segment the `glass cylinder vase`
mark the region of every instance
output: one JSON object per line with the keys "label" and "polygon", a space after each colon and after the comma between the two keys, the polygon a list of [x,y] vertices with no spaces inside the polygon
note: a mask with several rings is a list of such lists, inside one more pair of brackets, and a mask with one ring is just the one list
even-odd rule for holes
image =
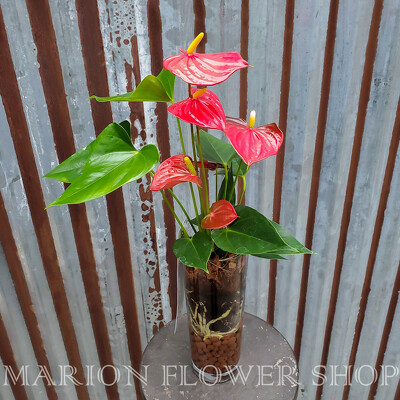
{"label": "glass cylinder vase", "polygon": [[233,255],[229,258],[221,259],[216,256],[208,262],[208,273],[200,269],[185,266],[185,292],[189,327],[192,362],[193,368],[199,378],[208,382],[223,382],[229,380],[236,369],[239,361],[242,335],[244,302],[246,282],[247,257],[242,255]]}

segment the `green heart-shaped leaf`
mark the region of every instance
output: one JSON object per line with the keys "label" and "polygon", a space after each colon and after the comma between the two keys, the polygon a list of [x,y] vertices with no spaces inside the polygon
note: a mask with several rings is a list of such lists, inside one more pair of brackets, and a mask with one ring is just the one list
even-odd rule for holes
{"label": "green heart-shaped leaf", "polygon": [[157,77],[163,85],[166,92],[172,101],[174,93],[175,77],[170,71],[166,69],[162,69],[162,70]]}
{"label": "green heart-shaped leaf", "polygon": [[243,162],[239,155],[235,154],[230,163],[231,163],[231,169],[234,176],[238,175],[239,176],[243,176],[246,174],[249,167]]}
{"label": "green heart-shaped leaf", "polygon": [[[45,175],[44,177],[67,183],[71,183],[79,177],[82,173],[83,169],[92,153],[95,143],[105,138],[100,134],[99,137],[93,141],[87,146],[72,155]],[[119,124],[124,130],[120,130],[118,131],[122,139],[131,146],[133,146],[130,134],[130,125],[129,121],[124,121]],[[108,127],[104,130],[107,131]]]}
{"label": "green heart-shaped leaf", "polygon": [[212,237],[216,245],[223,250],[236,254],[257,254],[269,252],[278,254],[278,250],[285,247],[285,243],[277,233],[275,229],[268,219],[257,211],[247,206],[235,206],[238,216],[237,220],[225,229],[217,229],[212,231]]}
{"label": "green heart-shaped leaf", "polygon": [[208,272],[207,265],[210,255],[212,251],[213,245],[211,238],[204,232],[198,232],[191,238],[185,238],[177,239],[173,245],[173,249],[174,253],[179,260],[185,265],[192,267],[196,267]]}
{"label": "green heart-shaped leaf", "polygon": [[272,260],[287,260],[287,259],[283,257],[278,254],[270,253],[263,253],[259,254],[253,254],[251,255],[255,256],[259,258],[262,258]]}
{"label": "green heart-shaped leaf", "polygon": [[292,236],[285,230],[275,222],[269,220],[257,211],[249,207],[243,206],[235,206],[238,216],[237,220],[226,228],[222,229],[213,230],[211,235],[216,245],[220,248],[226,251],[237,254],[243,254],[262,255],[265,259],[267,257],[266,252],[274,255],[289,254],[311,254],[313,253],[302,245]]}
{"label": "green heart-shaped leaf", "polygon": [[159,153],[157,147],[153,145],[144,146],[141,150],[137,151],[130,140],[127,136],[127,132],[118,124],[112,123],[99,135],[94,144],[88,160],[84,167],[80,176],[72,182],[72,183],[58,199],[48,206],[67,204],[76,204],[92,200],[107,194],[127,183],[141,178],[156,166],[159,160]]}
{"label": "green heart-shaped leaf", "polygon": [[303,245],[281,226],[277,223],[273,221],[269,220],[274,227],[277,232],[284,241],[287,244],[288,248],[281,251],[278,253],[285,254],[318,254],[308,249]]}
{"label": "green heart-shaped leaf", "polygon": [[140,83],[133,92],[115,96],[101,97],[94,95],[90,97],[90,99],[94,98],[99,102],[109,102],[107,101],[121,102],[125,101],[132,102],[153,101],[151,102],[171,102],[172,100],[174,80],[165,72],[161,72],[158,78],[152,75],[146,76]]}
{"label": "green heart-shaped leaf", "polygon": [[89,158],[95,141],[92,141],[89,145],[82,149],[78,151],[65,160],[45,175],[44,177],[67,183],[70,183],[77,179],[82,173],[82,171]]}
{"label": "green heart-shaped leaf", "polygon": [[89,162],[100,156],[106,155],[113,152],[119,152],[136,150],[133,144],[130,136],[124,127],[119,124],[115,123],[111,123],[102,131],[95,141],[94,145],[91,152],[88,162]]}
{"label": "green heart-shaped leaf", "polygon": [[232,145],[225,142],[202,130],[200,130],[200,138],[202,149],[203,156],[207,161],[214,162],[227,165],[229,161],[236,153]]}
{"label": "green heart-shaped leaf", "polygon": [[118,124],[125,130],[127,134],[128,140],[131,144],[132,143],[131,134],[131,125],[129,121],[127,120],[126,120]]}

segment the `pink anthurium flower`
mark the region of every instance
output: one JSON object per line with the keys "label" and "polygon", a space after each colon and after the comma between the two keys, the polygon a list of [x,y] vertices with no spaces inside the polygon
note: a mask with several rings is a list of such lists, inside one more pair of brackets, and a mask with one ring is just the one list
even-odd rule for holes
{"label": "pink anthurium flower", "polygon": [[202,219],[201,223],[202,229],[217,229],[224,228],[230,224],[238,218],[238,216],[233,205],[229,201],[225,200],[219,200],[212,205],[208,214]]}
{"label": "pink anthurium flower", "polygon": [[254,127],[255,113],[253,110],[248,123],[242,119],[231,118],[227,117],[225,133],[238,154],[248,166],[249,166],[268,157],[275,155],[278,151],[283,141],[283,134],[275,123],[270,124],[258,127]]}
{"label": "pink anthurium flower", "polygon": [[175,155],[162,162],[154,175],[152,182],[150,186],[150,190],[155,191],[171,188],[176,185],[183,182],[192,182],[196,184],[200,187],[202,187],[202,183],[200,177],[197,175],[191,158],[185,155]]}
{"label": "pink anthurium flower", "polygon": [[163,63],[163,67],[189,84],[210,86],[218,84],[224,81],[232,74],[239,69],[248,67],[248,63],[236,52],[212,53],[194,53],[195,49],[202,39],[205,33],[200,33],[194,40],[187,50],[179,49],[183,54],[171,56],[165,59]]}
{"label": "pink anthurium flower", "polygon": [[201,89],[191,88],[191,96],[185,100],[169,105],[168,110],[174,115],[186,122],[194,124],[204,128],[225,130],[225,114],[222,106],[217,96],[209,90],[205,89]]}

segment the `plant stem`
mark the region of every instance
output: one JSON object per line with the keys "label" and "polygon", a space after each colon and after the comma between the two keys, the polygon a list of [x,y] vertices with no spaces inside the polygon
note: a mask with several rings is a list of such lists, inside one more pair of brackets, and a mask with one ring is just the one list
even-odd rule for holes
{"label": "plant stem", "polygon": [[162,195],[164,200],[177,221],[181,228],[183,233],[184,233],[185,237],[189,238],[189,236],[187,232],[179,218],[175,212],[172,206],[168,200],[164,192],[164,190],[162,190],[160,191]]}
{"label": "plant stem", "polygon": [[228,169],[226,164],[224,164],[225,176],[225,181],[224,196],[225,201],[226,199],[227,193],[228,177]]}
{"label": "plant stem", "polygon": [[186,155],[185,145],[184,144],[182,132],[180,121],[178,117],[176,117],[178,128],[180,139],[182,149],[183,153],[184,154]]}
{"label": "plant stem", "polygon": [[241,160],[238,167],[237,174],[236,174],[234,182],[230,192],[228,201],[230,201],[235,190],[236,185],[238,180],[239,174],[239,172],[243,163],[243,160]]}
{"label": "plant stem", "polygon": [[[193,154],[194,166],[196,170],[197,174],[199,171],[197,164],[197,157],[195,143],[194,131],[193,124],[190,124],[191,136],[192,150]],[[195,201],[195,197],[192,183],[190,183],[191,187],[192,197],[195,207],[196,217],[198,221],[199,227],[201,229],[200,219],[198,214],[197,205]],[[200,200],[201,205],[201,209],[204,215],[206,210],[204,204],[200,188],[198,187],[199,198]],[[191,86],[192,85],[188,84],[188,94],[190,98],[191,96]]]}
{"label": "plant stem", "polygon": [[191,221],[189,216],[185,208],[179,199],[175,194],[172,189],[167,189],[171,194],[174,198],[182,210],[184,214],[192,228],[195,233],[196,233],[196,230],[192,222]]}
{"label": "plant stem", "polygon": [[243,186],[242,187],[242,191],[238,205],[240,205],[244,196],[246,188],[246,179],[245,177],[249,170],[250,166],[247,166],[246,170],[243,176],[242,177]]}
{"label": "plant stem", "polygon": [[242,178],[243,183],[242,190],[242,191],[239,202],[238,201],[238,205],[240,205],[244,196],[244,195],[246,188],[246,179],[244,175]]}
{"label": "plant stem", "polygon": [[191,132],[191,137],[192,147],[194,163],[195,168],[198,173],[197,159],[195,143],[194,131],[193,124],[190,124]]}
{"label": "plant stem", "polygon": [[193,185],[190,181],[190,187],[193,204],[195,213],[198,226],[199,230],[202,231],[201,224],[201,222],[199,214],[198,209],[194,192],[193,187]]}
{"label": "plant stem", "polygon": [[[191,130],[191,134],[192,146],[194,161],[196,171],[198,174],[197,158],[196,154],[195,141],[193,124],[190,124]],[[206,212],[205,206],[203,200],[201,192],[201,190],[198,186],[199,199],[200,198],[202,212],[205,214]]]}
{"label": "plant stem", "polygon": [[215,185],[215,201],[219,200],[218,199],[218,168],[216,169],[215,180],[216,184]]}
{"label": "plant stem", "polygon": [[[194,164],[197,174],[199,171],[197,164],[197,160],[195,143],[194,132],[193,124],[190,124],[191,131],[191,135],[192,147]],[[206,214],[206,209],[202,196],[201,190],[198,186],[198,190],[201,206],[201,210],[203,214]],[[191,84],[188,84],[188,96],[192,98],[191,91]],[[195,198],[194,194],[193,187],[191,187],[193,201],[194,201],[195,204]],[[200,220],[198,217],[198,213],[196,213],[196,218],[198,218],[198,224]],[[201,228],[200,224],[199,223],[199,228]],[[197,209],[197,205],[196,203],[196,207]]]}
{"label": "plant stem", "polygon": [[[189,182],[192,199],[195,213],[199,228],[201,231],[200,221],[195,195],[194,196],[193,183]],[[178,130],[179,132],[181,144],[182,149],[184,154],[186,154],[183,138],[181,126],[179,118],[177,117]],[[197,161],[196,157],[195,148],[193,147],[194,166],[196,170],[196,172],[198,172]],[[193,127],[191,123],[191,130],[193,133]],[[187,217],[189,222],[190,222],[190,218],[188,217],[186,213],[186,217]],[[193,229],[194,231],[194,228],[192,224],[191,224]],[[192,141],[192,147],[193,145],[193,139]],[[184,212],[185,212],[187,211],[185,209]],[[179,202],[178,198],[177,201]]]}
{"label": "plant stem", "polygon": [[205,192],[205,199],[207,215],[209,212],[209,205],[208,188],[206,176],[205,171],[204,162],[202,152],[201,142],[200,137],[199,128],[196,124],[197,140],[198,138],[199,155],[201,164],[203,179],[204,188]]}

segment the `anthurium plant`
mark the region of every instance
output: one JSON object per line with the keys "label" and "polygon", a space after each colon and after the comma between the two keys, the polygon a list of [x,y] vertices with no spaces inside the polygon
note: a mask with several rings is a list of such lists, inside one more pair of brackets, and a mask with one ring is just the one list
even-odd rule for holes
{"label": "anthurium plant", "polygon": [[[50,171],[45,177],[70,184],[59,198],[49,205],[76,204],[92,200],[107,194],[124,185],[150,174],[152,179],[150,190],[160,192],[181,228],[181,235],[174,244],[173,251],[184,265],[207,270],[208,259],[218,256],[224,258],[233,254],[246,254],[267,259],[284,259],[283,255],[312,253],[278,224],[270,220],[254,209],[241,204],[246,188],[246,176],[251,166],[277,153],[283,141],[283,134],[275,123],[255,127],[255,111],[251,112],[248,121],[226,116],[220,100],[208,87],[219,84],[227,79],[237,70],[248,67],[248,63],[236,52],[201,54],[194,51],[205,34],[200,33],[186,51],[181,49],[181,54],[166,58],[159,76],[146,76],[133,92],[111,97],[91,96],[100,102],[142,102],[146,101],[170,103],[168,111],[176,117],[182,150],[182,154],[174,155],[163,161],[159,166],[159,151],[155,145],[149,144],[137,150],[132,142],[130,123],[125,121],[108,125],[95,140]],[[173,187],[182,183],[189,185],[193,207],[192,216],[173,191]],[[188,98],[175,103],[174,96],[175,76],[188,84]],[[190,154],[185,148],[180,121],[190,124],[191,144]],[[210,204],[211,195],[208,184],[206,171],[216,174],[216,186],[214,203]],[[166,196],[166,191],[171,194],[187,219],[187,229]],[[224,131],[228,141],[223,141],[204,129]],[[239,177],[243,181],[241,193],[237,189]],[[218,186],[218,176],[224,177]]]}

